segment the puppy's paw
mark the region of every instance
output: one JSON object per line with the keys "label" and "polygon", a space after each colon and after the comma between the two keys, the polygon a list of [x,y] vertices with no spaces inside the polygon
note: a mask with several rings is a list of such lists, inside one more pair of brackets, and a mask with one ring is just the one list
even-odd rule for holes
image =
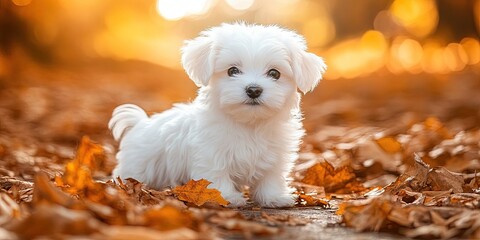
{"label": "puppy's paw", "polygon": [[229,203],[228,207],[233,208],[242,207],[246,205],[247,201],[245,198],[235,198],[237,199],[232,199],[228,200],[228,199],[226,200],[230,202],[230,205]]}
{"label": "puppy's paw", "polygon": [[294,206],[296,202],[297,196],[293,194],[282,194],[278,195],[268,196],[263,196],[263,198],[257,198],[256,201],[263,207],[271,208],[284,207],[292,207]]}
{"label": "puppy's paw", "polygon": [[247,199],[244,198],[241,193],[236,193],[234,194],[227,195],[224,197],[228,202],[229,200],[229,204],[228,207],[233,208],[245,206],[247,202]]}

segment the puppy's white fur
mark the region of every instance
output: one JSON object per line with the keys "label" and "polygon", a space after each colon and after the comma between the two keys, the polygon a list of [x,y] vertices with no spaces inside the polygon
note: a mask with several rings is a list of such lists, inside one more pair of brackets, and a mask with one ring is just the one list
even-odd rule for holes
{"label": "puppy's white fur", "polygon": [[[118,164],[113,173],[114,177],[119,176],[123,179],[134,178],[154,188],[160,188],[183,184],[190,179],[207,179],[213,183],[209,187],[218,189],[232,206],[241,206],[247,203],[240,190],[243,185],[249,185],[252,199],[262,206],[271,207],[292,206],[295,202],[295,197],[288,186],[287,177],[297,156],[301,139],[304,134],[299,106],[300,98],[297,88],[305,93],[314,89],[326,68],[322,58],[306,51],[306,44],[303,38],[296,33],[274,26],[250,25],[240,23],[222,25],[202,32],[199,37],[187,42],[182,50],[182,63],[189,77],[200,87],[197,98],[190,104],[175,104],[173,108],[150,117],[140,108],[131,104],[121,105],[114,110],[109,126],[115,139],[120,142],[119,151],[117,155]],[[245,90],[251,83],[263,88],[262,94],[255,101],[248,97]],[[271,69],[277,69],[281,75],[277,81],[266,74]],[[241,70],[239,74],[229,76],[226,71],[233,66]],[[251,106],[252,101],[260,104]]]}

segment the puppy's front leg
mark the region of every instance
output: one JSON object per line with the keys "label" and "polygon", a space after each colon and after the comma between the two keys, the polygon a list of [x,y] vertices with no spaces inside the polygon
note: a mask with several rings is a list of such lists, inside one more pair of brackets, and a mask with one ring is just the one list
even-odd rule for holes
{"label": "puppy's front leg", "polygon": [[282,171],[274,170],[272,171],[268,171],[264,177],[258,181],[254,187],[252,192],[253,198],[257,203],[264,207],[289,207],[294,205],[296,197],[293,193],[294,189],[289,187]]}
{"label": "puppy's front leg", "polygon": [[192,172],[192,178],[197,180],[203,178],[208,180],[213,183],[209,185],[209,188],[214,188],[220,191],[222,195],[226,200],[230,202],[229,207],[238,207],[246,205],[246,200],[243,196],[241,192],[236,189],[234,184],[230,177],[224,173],[218,173],[218,171],[208,170],[204,169],[200,171],[199,170]]}

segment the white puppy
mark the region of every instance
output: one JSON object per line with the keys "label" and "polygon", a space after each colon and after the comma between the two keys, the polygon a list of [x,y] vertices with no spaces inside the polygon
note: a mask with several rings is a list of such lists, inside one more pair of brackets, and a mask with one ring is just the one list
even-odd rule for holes
{"label": "white puppy", "polygon": [[296,159],[301,139],[304,133],[299,105],[300,97],[296,87],[305,93],[314,89],[321,78],[326,66],[321,58],[306,51],[306,44],[303,38],[296,33],[274,26],[250,25],[240,23],[222,25],[202,32],[199,37],[187,42],[182,50],[182,63],[189,77],[200,87],[197,98],[190,104],[177,104],[171,109],[149,117],[140,107],[131,104],[121,105],[114,110],[109,126],[115,139],[120,142],[117,166],[113,172],[114,177],[119,176],[123,179],[134,178],[156,189],[183,184],[191,179],[207,179],[213,183],[208,187],[219,189],[232,206],[241,206],[247,203],[241,192],[242,185],[250,186],[250,195],[259,205],[267,207],[281,207],[294,205],[295,197],[288,185],[287,178]]}

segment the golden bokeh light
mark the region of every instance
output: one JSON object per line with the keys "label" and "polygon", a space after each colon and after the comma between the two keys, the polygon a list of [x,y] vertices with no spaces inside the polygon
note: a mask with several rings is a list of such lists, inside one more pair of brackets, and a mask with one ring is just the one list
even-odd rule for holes
{"label": "golden bokeh light", "polygon": [[421,63],[423,71],[427,72],[432,74],[437,73],[443,74],[448,73],[448,69],[445,63],[443,55],[443,48],[439,42],[435,41],[427,41],[423,46],[424,53],[422,58],[422,62]]}
{"label": "golden bokeh light", "polygon": [[460,71],[464,69],[468,61],[468,57],[465,51],[461,45],[457,43],[449,43],[444,50],[443,54],[444,60],[446,64],[450,71]]}
{"label": "golden bokeh light", "polygon": [[471,38],[464,38],[460,43],[465,51],[466,55],[468,56],[468,60],[467,64],[471,65],[478,64],[480,61],[480,45],[478,40]]}
{"label": "golden bokeh light", "polygon": [[204,15],[209,11],[213,4],[213,0],[158,0],[156,5],[156,9],[159,14],[165,19],[171,21],[176,21],[181,19],[185,17],[191,16]]}
{"label": "golden bokeh light", "polygon": [[[452,2],[443,2],[432,0],[392,0],[391,4],[365,3],[365,6],[377,7],[375,11],[366,11],[362,8],[348,10],[350,15],[346,17],[343,11],[348,4],[340,1],[318,0],[278,0],[274,2],[266,0],[153,0],[134,2],[127,0],[44,0],[40,1],[24,0],[8,0],[20,17],[29,16],[25,19],[29,24],[30,36],[35,43],[49,48],[55,57],[66,56],[71,60],[83,55],[120,60],[131,59],[145,61],[177,70],[181,70],[180,57],[180,49],[184,40],[194,38],[200,31],[224,22],[244,21],[249,23],[274,24],[292,29],[305,37],[309,50],[325,58],[329,67],[325,79],[337,79],[363,77],[377,72],[417,74],[419,73],[444,74],[480,67],[480,43],[478,37],[480,29],[480,0],[476,0],[468,3]],[[469,32],[456,31],[459,26],[466,22],[456,16],[446,14],[439,10],[452,7],[452,11],[468,8],[475,22],[471,24]],[[455,18],[455,22],[444,18]]]}
{"label": "golden bokeh light", "polygon": [[348,40],[338,44],[329,49],[326,54],[326,59],[329,66],[329,71],[327,71],[326,76],[331,79],[344,78],[352,78],[365,75],[378,70],[384,66],[385,55],[388,48],[387,42],[383,34],[377,31],[370,30],[363,34],[361,38]]}
{"label": "golden bokeh light", "polygon": [[404,39],[401,36],[393,41],[391,51],[392,57],[397,59],[399,64],[406,70],[412,73],[418,73],[420,69],[420,65],[423,53],[423,49],[419,42],[415,40],[408,38]]}
{"label": "golden bokeh light", "polygon": [[390,7],[390,10],[394,19],[410,33],[417,37],[424,37],[428,35],[433,32],[436,28],[438,23],[438,13],[436,4],[434,0],[395,0]]}

